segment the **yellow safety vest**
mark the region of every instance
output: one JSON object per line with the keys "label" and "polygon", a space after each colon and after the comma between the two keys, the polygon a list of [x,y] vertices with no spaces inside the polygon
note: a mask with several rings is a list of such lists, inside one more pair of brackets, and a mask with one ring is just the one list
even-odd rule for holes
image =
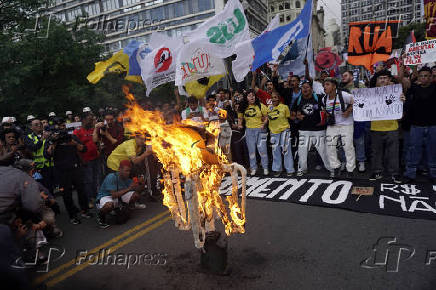
{"label": "yellow safety vest", "polygon": [[[45,141],[47,140],[43,140],[42,146],[35,152],[33,152],[33,160],[37,169],[41,169],[45,167],[48,167],[53,166],[53,162],[52,159],[49,160],[44,157],[44,153]],[[32,134],[29,134],[28,137],[33,140],[34,144],[37,144],[39,140],[38,141],[38,137]]]}

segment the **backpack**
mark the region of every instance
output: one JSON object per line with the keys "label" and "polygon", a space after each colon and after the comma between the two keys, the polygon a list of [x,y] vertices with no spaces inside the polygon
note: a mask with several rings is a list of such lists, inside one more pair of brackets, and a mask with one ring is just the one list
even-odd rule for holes
{"label": "backpack", "polygon": [[[300,105],[302,96],[301,93],[295,101],[298,107]],[[316,102],[318,102],[318,95],[315,93],[312,94],[312,95]]]}

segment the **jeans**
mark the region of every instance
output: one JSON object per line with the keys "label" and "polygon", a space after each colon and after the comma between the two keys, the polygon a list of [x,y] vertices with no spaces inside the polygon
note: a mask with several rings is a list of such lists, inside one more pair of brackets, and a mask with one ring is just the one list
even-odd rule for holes
{"label": "jeans", "polygon": [[423,147],[425,144],[427,161],[430,175],[432,178],[436,178],[436,126],[420,127],[416,126],[412,126],[410,132],[410,138],[407,157],[406,164],[405,176],[409,178],[416,179],[416,174],[417,168],[420,162],[423,152]]}
{"label": "jeans", "polygon": [[83,173],[84,191],[88,198],[89,199],[93,198],[94,199],[96,198],[97,192],[100,184],[100,180],[102,175],[102,166],[100,158],[96,158],[83,165],[81,169]]}
{"label": "jeans", "polygon": [[267,142],[267,132],[262,128],[246,128],[246,140],[247,146],[249,153],[250,169],[255,170],[257,169],[256,154],[256,147],[261,158],[262,169],[268,169],[268,165]]}
{"label": "jeans", "polygon": [[353,172],[355,168],[355,151],[353,143],[353,132],[354,128],[353,125],[334,125],[332,126],[328,126],[326,132],[327,155],[331,169],[336,169],[340,168],[341,164],[338,158],[337,148],[338,139],[341,138],[343,149],[345,153],[346,161],[346,168],[348,172]]}
{"label": "jeans", "polygon": [[399,130],[393,131],[371,131],[371,138],[372,142],[371,145],[372,151],[371,164],[373,173],[382,173],[384,165],[387,172],[393,175],[397,175],[399,172]]}
{"label": "jeans", "polygon": [[74,218],[79,211],[75,205],[72,196],[72,187],[76,188],[79,203],[81,210],[86,211],[88,210],[88,198],[83,190],[83,176],[80,168],[75,168],[67,170],[57,169],[55,168],[59,175],[60,181],[60,187],[63,188],[63,198],[66,209],[70,218]]}
{"label": "jeans", "polygon": [[307,160],[308,152],[311,146],[314,145],[317,151],[323,162],[324,166],[327,170],[330,170],[330,166],[328,160],[326,152],[326,148],[325,139],[326,138],[324,130],[316,131],[304,131],[300,130],[299,133],[298,156],[299,156],[298,163],[298,171],[307,171]]}
{"label": "jeans", "polygon": [[362,135],[358,138],[355,138],[354,140],[354,144],[356,152],[356,161],[358,162],[362,162],[366,161],[365,142],[365,134],[360,134]]}
{"label": "jeans", "polygon": [[[291,137],[290,130],[284,130],[283,132],[276,134],[271,134],[271,139],[273,160],[272,169],[273,171],[280,172],[282,171],[282,159],[284,159],[283,163],[287,173],[291,173],[295,172],[292,152],[291,141]],[[283,158],[281,157],[283,153]]]}

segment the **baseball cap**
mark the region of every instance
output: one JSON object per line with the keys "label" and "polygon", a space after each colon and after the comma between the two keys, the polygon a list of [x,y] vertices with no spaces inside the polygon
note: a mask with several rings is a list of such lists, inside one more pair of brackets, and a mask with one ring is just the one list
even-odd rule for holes
{"label": "baseball cap", "polygon": [[91,107],[84,107],[83,109],[83,113],[92,112],[90,108]]}
{"label": "baseball cap", "polygon": [[3,117],[2,119],[2,123],[14,123],[16,121],[15,117]]}
{"label": "baseball cap", "polygon": [[56,114],[54,112],[50,112],[48,116],[51,117],[56,117]]}
{"label": "baseball cap", "polygon": [[34,120],[36,118],[32,115],[28,115],[26,119],[28,121]]}
{"label": "baseball cap", "polygon": [[66,111],[66,116],[71,115],[72,115],[72,111]]}

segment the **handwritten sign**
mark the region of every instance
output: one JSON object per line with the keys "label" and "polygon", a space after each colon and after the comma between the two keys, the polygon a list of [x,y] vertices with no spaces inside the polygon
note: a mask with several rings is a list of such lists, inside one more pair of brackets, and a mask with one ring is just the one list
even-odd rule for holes
{"label": "handwritten sign", "polygon": [[353,113],[353,117],[355,121],[366,121],[389,120],[394,120],[401,119],[403,114],[403,103],[400,99],[402,92],[402,88],[400,84],[373,88],[368,88],[356,89],[352,91],[354,96]]}
{"label": "handwritten sign", "polygon": [[406,45],[406,56],[404,59],[404,65],[414,65],[430,63],[436,61],[436,39],[433,40],[423,41],[422,42],[412,43]]}

